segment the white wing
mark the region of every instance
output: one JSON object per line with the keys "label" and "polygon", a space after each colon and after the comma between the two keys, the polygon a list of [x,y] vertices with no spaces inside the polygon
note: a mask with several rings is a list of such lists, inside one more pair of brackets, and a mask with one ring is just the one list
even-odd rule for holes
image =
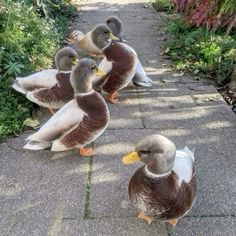
{"label": "white wing", "polygon": [[56,140],[66,132],[79,123],[82,119],[85,113],[79,108],[75,100],[72,100],[65,105],[48,120],[39,130],[39,131],[34,134],[29,136],[27,140],[31,141],[35,141],[50,142]]}
{"label": "white wing", "polygon": [[48,69],[50,70],[45,70],[38,72],[26,77],[20,77],[16,78],[16,84],[19,84],[22,88],[26,90],[34,88],[43,87],[48,88],[53,86],[57,83],[56,76],[57,72],[58,74],[58,70],[56,69]]}
{"label": "white wing", "polygon": [[186,147],[184,149],[176,151],[176,156],[174,164],[173,170],[177,175],[179,179],[178,184],[180,186],[183,180],[184,181],[188,184],[191,180],[193,176],[194,157],[193,153]]}
{"label": "white wing", "polygon": [[138,85],[140,86],[147,87],[151,87],[153,82],[148,76],[147,78],[146,72],[145,72],[141,63],[138,58],[137,68],[136,69],[136,73],[133,79],[133,82]]}

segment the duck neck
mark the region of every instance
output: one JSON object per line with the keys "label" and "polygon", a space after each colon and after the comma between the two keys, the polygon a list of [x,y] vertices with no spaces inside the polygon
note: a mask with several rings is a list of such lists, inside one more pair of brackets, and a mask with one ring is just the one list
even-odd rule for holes
{"label": "duck neck", "polygon": [[92,91],[92,84],[87,82],[87,83],[80,84],[79,86],[74,87],[74,93],[77,94],[81,94],[88,93]]}
{"label": "duck neck", "polygon": [[164,173],[158,173],[158,171],[154,172],[154,171],[149,169],[147,165],[145,165],[144,169],[146,176],[150,177],[151,178],[158,178],[167,176],[171,174],[172,170],[170,170]]}

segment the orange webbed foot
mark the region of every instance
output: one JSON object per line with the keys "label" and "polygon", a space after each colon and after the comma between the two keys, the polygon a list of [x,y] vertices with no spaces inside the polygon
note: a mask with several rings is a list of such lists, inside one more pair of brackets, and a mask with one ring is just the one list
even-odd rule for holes
{"label": "orange webbed foot", "polygon": [[48,110],[53,116],[55,114],[54,110],[52,108],[48,108]]}
{"label": "orange webbed foot", "polygon": [[114,104],[118,103],[117,95],[118,95],[116,91],[115,93],[113,93],[108,96],[108,100],[112,103]]}
{"label": "orange webbed foot", "polygon": [[86,148],[83,147],[78,149],[79,151],[79,155],[82,156],[86,156],[87,157],[95,155],[95,153],[92,148]]}
{"label": "orange webbed foot", "polygon": [[178,219],[174,219],[167,222],[172,225],[174,227],[175,227],[178,221]]}
{"label": "orange webbed foot", "polygon": [[139,216],[138,214],[138,219],[141,219],[147,221],[150,225],[153,221],[154,220],[150,217],[146,215],[142,212],[140,212]]}

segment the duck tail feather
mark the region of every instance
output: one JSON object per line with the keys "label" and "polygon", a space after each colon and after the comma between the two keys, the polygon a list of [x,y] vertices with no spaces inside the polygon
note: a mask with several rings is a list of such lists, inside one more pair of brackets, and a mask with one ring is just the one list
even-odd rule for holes
{"label": "duck tail feather", "polygon": [[20,77],[17,77],[13,84],[12,83],[12,88],[19,92],[23,94],[26,94],[28,92],[23,88],[22,87],[18,81],[18,79],[20,79]]}
{"label": "duck tail feather", "polygon": [[34,141],[30,141],[22,148],[32,150],[40,150],[47,149],[47,150],[51,148],[51,143],[49,142],[44,142]]}

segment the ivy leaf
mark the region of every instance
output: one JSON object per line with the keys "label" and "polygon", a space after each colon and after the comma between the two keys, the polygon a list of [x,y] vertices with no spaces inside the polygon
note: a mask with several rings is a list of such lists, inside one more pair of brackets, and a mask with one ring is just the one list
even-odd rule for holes
{"label": "ivy leaf", "polygon": [[26,127],[30,127],[36,129],[39,127],[40,123],[37,119],[28,118],[24,120],[23,125],[28,126]]}

